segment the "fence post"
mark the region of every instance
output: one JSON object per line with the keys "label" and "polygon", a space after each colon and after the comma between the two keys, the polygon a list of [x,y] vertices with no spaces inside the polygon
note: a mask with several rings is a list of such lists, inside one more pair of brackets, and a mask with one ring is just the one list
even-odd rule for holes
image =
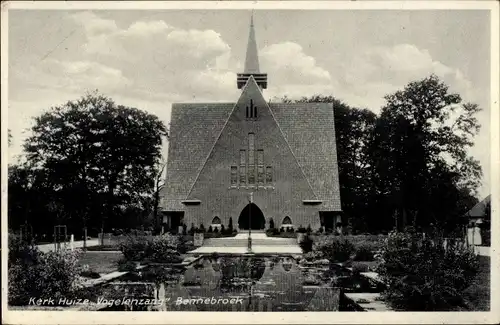
{"label": "fence post", "polygon": [[473,252],[475,249],[475,237],[474,239],[475,235],[475,228],[472,228],[472,242]]}

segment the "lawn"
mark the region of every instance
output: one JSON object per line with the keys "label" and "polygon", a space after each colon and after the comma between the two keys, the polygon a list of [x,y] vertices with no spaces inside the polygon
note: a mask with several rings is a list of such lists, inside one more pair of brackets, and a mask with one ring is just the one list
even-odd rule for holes
{"label": "lawn", "polygon": [[81,266],[88,264],[90,270],[101,274],[105,274],[110,273],[118,269],[117,263],[124,255],[120,252],[106,252],[92,251],[88,251],[83,253],[81,257],[79,262]]}
{"label": "lawn", "polygon": [[472,284],[464,291],[465,297],[469,303],[469,309],[472,311],[490,311],[490,257],[483,256],[479,256],[479,260],[480,264],[479,272]]}
{"label": "lawn", "polygon": [[86,248],[87,253],[88,252],[93,251],[91,252],[100,251],[120,251],[120,247],[119,245],[115,245],[111,244],[113,245],[104,245],[90,246]]}

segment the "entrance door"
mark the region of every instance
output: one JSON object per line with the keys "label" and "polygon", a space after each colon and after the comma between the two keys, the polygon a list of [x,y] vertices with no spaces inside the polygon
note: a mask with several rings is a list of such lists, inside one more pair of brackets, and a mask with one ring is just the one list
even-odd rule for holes
{"label": "entrance door", "polygon": [[322,226],[324,226],[326,231],[330,232],[336,229],[337,227],[337,221],[339,218],[339,213],[337,212],[329,212],[323,211],[321,212],[320,213],[320,217],[322,221]]}
{"label": "entrance door", "polygon": [[247,230],[250,228],[253,230],[260,230],[265,229],[265,218],[262,212],[258,206],[253,203],[250,203],[243,209],[240,215],[238,220],[239,228],[243,230]]}
{"label": "entrance door", "polygon": [[183,225],[184,213],[185,212],[171,212],[170,215],[170,231],[175,234],[179,232],[179,227]]}

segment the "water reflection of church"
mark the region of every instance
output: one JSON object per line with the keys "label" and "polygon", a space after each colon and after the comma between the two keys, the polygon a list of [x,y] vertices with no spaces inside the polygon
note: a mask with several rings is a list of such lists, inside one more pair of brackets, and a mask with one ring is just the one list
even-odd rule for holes
{"label": "water reflection of church", "polygon": [[[252,17],[244,72],[237,75],[236,85],[242,92],[236,103],[205,103],[173,104],[172,109],[166,181],[166,186],[161,194],[161,205],[164,221],[171,229],[176,229],[184,223],[187,227],[222,223],[227,227],[231,216],[236,228],[266,229],[272,217],[277,228],[285,223],[317,229],[321,226],[333,229],[340,220],[340,202],[333,105],[325,103],[272,103],[264,98],[263,90],[267,88],[267,74],[260,72],[258,54]],[[253,192],[253,204],[249,203],[248,194]]]}
{"label": "water reflection of church", "polygon": [[164,310],[191,311],[330,311],[338,310],[340,293],[338,288],[333,288],[322,286],[305,286],[303,273],[294,259],[290,258],[261,258],[249,257],[248,260],[220,257],[210,259],[206,257],[188,268],[181,279],[177,284],[163,287],[162,295],[166,297],[179,297],[192,300],[211,298],[211,297],[229,299],[241,298],[242,303],[231,304],[227,303],[208,304],[200,303],[177,305],[173,301],[166,305]]}

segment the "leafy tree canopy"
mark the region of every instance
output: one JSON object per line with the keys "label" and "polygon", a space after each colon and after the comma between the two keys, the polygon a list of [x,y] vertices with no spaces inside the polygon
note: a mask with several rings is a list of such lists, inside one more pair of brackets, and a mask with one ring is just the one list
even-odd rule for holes
{"label": "leafy tree canopy", "polygon": [[[113,100],[98,93],[90,93],[75,101],[70,101],[63,105],[52,108],[35,119],[31,137],[25,142],[24,149],[32,169],[42,170],[48,177],[54,191],[59,196],[71,196],[64,198],[66,210],[78,210],[77,214],[84,215],[89,202],[99,202],[106,212],[102,217],[113,219],[113,209],[120,205],[136,202],[141,196],[153,192],[155,169],[161,156],[162,139],[167,133],[165,125],[155,116],[138,109],[116,104]],[[78,203],[74,201],[75,195],[79,197]],[[68,202],[69,198],[73,196],[73,202]]]}

